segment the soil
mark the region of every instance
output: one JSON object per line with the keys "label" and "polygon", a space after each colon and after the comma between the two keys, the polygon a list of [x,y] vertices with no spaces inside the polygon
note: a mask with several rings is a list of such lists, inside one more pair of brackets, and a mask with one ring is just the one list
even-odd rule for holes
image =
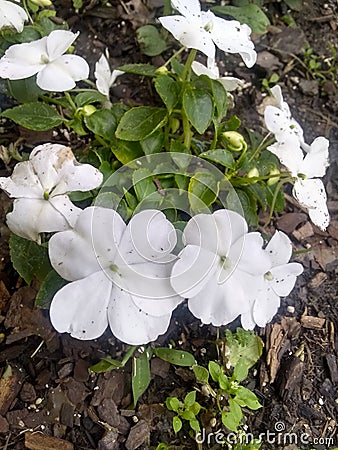
{"label": "soil", "polygon": [[[256,111],[262,111],[266,97],[261,80],[277,73],[286,99],[295,117],[303,125],[307,142],[322,134],[330,139],[331,164],[325,180],[332,220],[327,232],[321,232],[308,221],[307,217],[288,196],[286,212],[276,216],[266,231],[271,235],[276,228],[282,230],[292,237],[295,248],[300,251],[294,258],[306,267],[290,297],[283,299],[279,315],[265,328],[258,331],[265,345],[262,358],[251,371],[246,385],[255,392],[264,407],[253,414],[248,412],[247,421],[248,430],[256,437],[264,433],[262,449],[326,449],[338,446],[337,426],[338,412],[338,308],[338,288],[336,280],[338,269],[338,128],[337,113],[338,107],[337,70],[322,76],[310,71],[303,61],[304,47],[312,48],[326,70],[338,62],[330,47],[338,50],[338,6],[336,1],[305,0],[301,12],[290,12],[284,3],[270,0],[264,3],[272,24],[267,35],[254,37],[259,57],[254,70],[247,70],[236,56],[227,57],[226,71],[247,81],[233,111],[242,119],[243,127],[263,130],[262,117]],[[170,365],[157,358],[151,360],[152,383],[134,409],[132,403],[130,362],[124,368],[101,374],[90,373],[87,369],[107,355],[120,359],[128,348],[107,332],[97,341],[83,342],[56,333],[51,327],[47,312],[33,307],[38,285],[35,281],[28,288],[11,266],[8,247],[9,232],[5,224],[5,215],[11,203],[5,194],[0,193],[0,392],[0,449],[67,450],[154,449],[162,441],[172,449],[223,448],[216,442],[198,445],[190,436],[187,427],[175,436],[171,424],[172,416],[163,405],[167,396],[183,396],[195,386],[191,370]],[[95,0],[85,3],[79,14],[75,13],[70,1],[61,0],[57,3],[58,15],[67,20],[73,31],[81,31],[77,51],[93,66],[103,51],[108,47],[112,68],[126,63],[149,62],[160,65],[163,57],[149,58],[142,54],[136,42],[135,31],[140,25],[151,22],[161,12],[161,2],[133,0],[127,2],[112,0],[107,8]],[[201,325],[183,305],[174,313],[170,329],[154,345],[174,343],[178,348],[192,352],[199,364],[206,365],[208,360],[217,359],[217,343],[224,330]],[[157,100],[151,92],[148,81],[126,76],[112,89],[113,101],[126,101],[132,104],[156,104]],[[4,136],[11,136],[18,131],[28,147],[52,138],[12,129],[7,123]],[[292,16],[295,27],[285,25],[285,15]],[[294,433],[298,438],[298,442],[288,440],[287,433]],[[7,167],[1,165],[0,176],[8,176]],[[209,419],[205,413],[203,419],[206,426]],[[203,395],[198,393],[198,400],[203,403]]]}

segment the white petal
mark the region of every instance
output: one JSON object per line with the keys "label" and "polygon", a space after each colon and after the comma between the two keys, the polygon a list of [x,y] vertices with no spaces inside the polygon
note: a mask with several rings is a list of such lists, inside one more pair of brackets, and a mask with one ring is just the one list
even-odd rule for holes
{"label": "white petal", "polygon": [[4,0],[0,0],[0,30],[6,27],[13,28],[19,33],[21,33],[23,29],[24,23],[28,18],[27,14],[23,8],[11,2]]}
{"label": "white petal", "polygon": [[268,286],[267,282],[259,292],[256,298],[253,308],[253,317],[255,322],[258,326],[263,327],[273,319],[277,312],[280,306],[280,297],[274,293],[274,291]]}
{"label": "white petal", "polygon": [[27,78],[37,73],[45,67],[45,63],[41,59],[42,55],[46,55],[47,51],[46,46],[47,36],[36,41],[13,45],[7,49],[4,56],[0,60],[0,77],[14,80]]}
{"label": "white petal", "polygon": [[265,250],[268,254],[271,260],[271,267],[273,267],[288,263],[291,257],[292,253],[292,244],[290,240],[287,235],[280,231],[276,231],[272,238],[270,240]]}
{"label": "white petal", "polygon": [[273,278],[269,283],[275,293],[279,296],[285,297],[288,296],[294,287],[298,275],[300,275],[303,271],[303,266],[298,263],[291,263],[273,267],[270,271]]}
{"label": "white petal", "polygon": [[82,57],[75,55],[64,55],[59,58],[47,64],[37,75],[37,84],[41,89],[49,91],[61,92],[69,90],[75,87],[77,81],[88,78],[89,72],[89,67],[87,62]]}
{"label": "white petal", "polygon": [[195,245],[187,245],[179,255],[178,260],[173,267],[171,277],[171,284],[176,293],[185,298],[190,298],[195,296],[202,290],[212,277],[216,277],[218,267],[220,263],[220,259],[216,254]]}
{"label": "white petal", "polygon": [[203,75],[205,75],[212,79],[217,79],[219,76],[219,74],[215,73],[215,70],[213,70],[196,61],[195,60],[192,64],[192,69],[194,73],[198,76]]}
{"label": "white petal", "polygon": [[44,192],[50,193],[53,188],[58,184],[60,178],[59,171],[64,161],[65,156],[71,154],[73,159],[74,156],[69,148],[63,145],[46,143],[38,146],[34,148],[29,157],[29,161],[34,171],[42,186]]}
{"label": "white petal", "polygon": [[0,177],[0,188],[4,190],[10,197],[15,198],[37,198],[42,199],[44,191],[40,183],[39,179],[33,169],[32,165],[29,161],[25,161],[17,164],[15,166],[11,177]]}
{"label": "white petal", "polygon": [[58,58],[66,52],[73,43],[80,33],[73,33],[69,31],[65,30],[53,30],[47,37],[47,53],[49,61],[53,61]]}
{"label": "white petal", "polygon": [[[231,53],[239,53],[247,67],[251,67],[256,63],[257,55],[254,49],[254,45],[250,38],[251,30],[246,24],[241,25],[240,22],[233,20],[225,20],[213,15],[212,20],[212,25],[210,31],[211,36],[217,47],[226,52]],[[210,18],[212,13],[209,10]]]}
{"label": "white petal", "polygon": [[97,272],[86,278],[70,283],[57,292],[53,299],[50,309],[50,316],[52,324],[57,331],[70,333],[72,337],[83,340],[95,339],[102,335],[107,327],[108,323],[107,310],[112,288],[110,280],[108,280],[103,272]]}
{"label": "white petal", "polygon": [[188,48],[193,48],[199,50],[207,56],[213,58],[215,57],[215,46],[208,32],[204,30],[200,23],[193,23],[181,16],[168,16],[159,18],[159,20],[163,27],[167,29],[182,45]]}
{"label": "white petal", "polygon": [[277,156],[281,163],[290,171],[293,176],[297,176],[299,172],[299,168],[301,167],[303,160],[303,153],[301,149],[300,144],[296,137],[284,134],[285,139],[267,147],[270,152]]}
{"label": "white petal", "polygon": [[20,198],[15,200],[13,204],[13,211],[7,215],[7,224],[11,231],[20,236],[40,243],[39,233],[44,232],[50,232],[61,231],[69,229],[69,225],[64,216],[54,209],[50,202],[43,199],[39,200],[39,199]]}
{"label": "white petal", "polygon": [[186,17],[196,19],[200,17],[201,9],[200,5],[199,0],[171,0],[172,7],[177,10],[181,14]]}
{"label": "white petal", "polygon": [[314,224],[324,231],[329,224],[330,218],[326,204],[327,198],[326,192],[323,183],[320,179],[307,179],[305,180],[297,180],[293,189],[293,194],[299,203],[307,209],[310,217]]}
{"label": "white petal", "polygon": [[139,212],[132,217],[121,240],[119,247],[119,252],[120,262],[116,261],[116,265],[143,263],[146,261],[154,261],[158,260],[165,261],[172,261],[172,257],[170,253],[175,247],[177,240],[176,233],[173,225],[169,222],[161,211],[149,209]]}
{"label": "white petal", "polygon": [[242,80],[239,79],[234,77],[226,76],[227,77],[223,77],[219,78],[219,80],[223,85],[228,92],[232,92],[243,85],[244,84]]}
{"label": "white petal", "polygon": [[56,211],[57,211],[65,218],[68,223],[70,227],[74,227],[82,210],[74,205],[71,201],[67,195],[59,195],[54,197],[50,196],[48,203],[50,203]]}
{"label": "white petal", "polygon": [[255,328],[256,324],[253,317],[253,313],[252,310],[249,311],[245,313],[242,313],[240,318],[242,327],[245,330],[252,330]]}
{"label": "white petal", "polygon": [[108,311],[108,315],[109,325],[113,334],[122,341],[130,345],[141,345],[156,340],[159,335],[165,333],[170,323],[171,314],[167,314],[162,316],[156,317],[143,312],[135,303],[132,295],[118,288],[114,287],[112,291]]}
{"label": "white petal", "polygon": [[309,150],[304,159],[304,160],[299,169],[299,172],[306,175],[309,178],[323,177],[326,173],[326,169],[329,165],[329,150],[329,142],[326,138],[322,137],[317,137],[312,143]]}
{"label": "white petal", "polygon": [[94,75],[96,79],[96,86],[99,92],[106,96],[110,95],[109,94],[110,82],[111,73],[108,61],[106,57],[102,54],[99,60],[96,62]]}
{"label": "white petal", "polygon": [[65,279],[71,281],[86,277],[99,270],[107,268],[113,263],[116,250],[122,235],[125,228],[125,224],[117,212],[109,209],[96,207],[89,207],[82,211],[79,217],[74,230],[63,233],[58,233],[51,237],[49,244],[49,255],[53,268]]}

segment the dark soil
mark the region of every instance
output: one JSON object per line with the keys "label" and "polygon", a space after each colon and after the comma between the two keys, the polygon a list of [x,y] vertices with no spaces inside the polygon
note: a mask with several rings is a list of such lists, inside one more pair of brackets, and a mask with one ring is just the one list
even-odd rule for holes
{"label": "dark soil", "polygon": [[[277,72],[286,98],[295,116],[303,126],[307,142],[322,134],[330,139],[331,163],[326,180],[332,222],[327,232],[321,232],[308,222],[307,216],[288,198],[286,211],[275,218],[267,231],[272,234],[275,228],[285,231],[293,239],[296,250],[302,250],[295,259],[303,263],[305,270],[290,297],[283,300],[280,314],[264,329],[259,330],[265,346],[262,359],[251,372],[246,384],[256,393],[264,408],[247,417],[248,430],[255,436],[265,432],[263,449],[327,449],[337,447],[338,389],[338,308],[337,264],[338,258],[338,129],[337,112],[338,108],[337,69],[332,75],[313,73],[304,65],[304,49],[307,45],[313,49],[326,71],[333,62],[330,44],[338,51],[338,6],[336,1],[306,0],[300,13],[291,13],[297,27],[287,27],[281,17],[288,13],[284,3],[269,0],[267,10],[273,25],[266,36],[255,38],[259,59],[253,70],[245,70],[238,57],[230,56],[225,70],[247,81],[246,87],[237,101],[234,111],[242,120],[243,127],[263,130],[262,118],[256,111],[262,111],[266,96],[261,87],[261,80]],[[129,408],[132,403],[130,362],[125,368],[98,375],[89,372],[88,368],[107,355],[120,359],[128,348],[107,333],[96,341],[82,342],[52,331],[47,312],[33,308],[38,285],[27,287],[14,271],[9,260],[8,244],[9,232],[5,224],[5,215],[11,203],[2,192],[0,199],[0,386],[0,449],[66,450],[77,449],[123,450],[154,449],[162,441],[173,449],[222,448],[218,443],[197,445],[186,428],[175,436],[171,424],[172,416],[163,405],[168,395],[182,397],[195,386],[191,370],[172,366],[156,358],[151,361],[152,383],[133,410]],[[103,51],[108,48],[112,67],[134,62],[152,62],[159,65],[163,62],[160,56],[152,60],[144,56],[136,44],[135,29],[159,16],[161,2],[132,0],[127,3],[113,0],[109,9],[94,0],[84,6],[80,14],[75,14],[70,2],[60,0],[57,14],[67,20],[73,30],[81,30],[77,51],[93,66]],[[200,365],[207,365],[208,360],[217,359],[217,337],[224,335],[213,327],[203,326],[182,306],[175,313],[169,331],[153,345],[165,345],[174,341],[177,347],[192,352]],[[157,100],[150,88],[149,81],[125,75],[112,90],[114,102],[122,100],[131,104],[156,104]],[[17,128],[29,148],[52,137],[25,133]],[[209,415],[203,414],[203,423],[211,432]],[[299,442],[287,440],[285,433],[295,433]],[[266,438],[268,432],[276,433],[274,442]],[[8,175],[7,169],[1,165],[0,176]],[[13,135],[13,128],[6,127],[6,134]],[[203,404],[203,395],[198,393],[198,401]]]}

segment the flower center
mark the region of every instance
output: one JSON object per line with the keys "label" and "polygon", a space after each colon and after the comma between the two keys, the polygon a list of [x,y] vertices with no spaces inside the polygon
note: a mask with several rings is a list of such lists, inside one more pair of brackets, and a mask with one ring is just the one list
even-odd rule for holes
{"label": "flower center", "polygon": [[304,174],[300,173],[296,175],[298,176],[297,177],[303,180],[307,179],[307,176]]}
{"label": "flower center", "polygon": [[45,200],[49,200],[50,195],[48,191],[45,191],[43,195],[43,196]]}
{"label": "flower center", "polygon": [[269,271],[265,273],[264,277],[266,281],[272,281],[274,277],[273,276],[271,272]]}
{"label": "flower center", "polygon": [[50,62],[48,56],[44,54],[42,54],[40,60],[42,64],[48,64]]}
{"label": "flower center", "polygon": [[213,22],[210,20],[204,27],[204,29],[205,31],[210,32],[212,30],[213,26]]}
{"label": "flower center", "polygon": [[111,266],[109,267],[111,271],[120,275],[119,271],[120,273],[119,267],[115,264],[111,264],[113,265],[109,265]]}

